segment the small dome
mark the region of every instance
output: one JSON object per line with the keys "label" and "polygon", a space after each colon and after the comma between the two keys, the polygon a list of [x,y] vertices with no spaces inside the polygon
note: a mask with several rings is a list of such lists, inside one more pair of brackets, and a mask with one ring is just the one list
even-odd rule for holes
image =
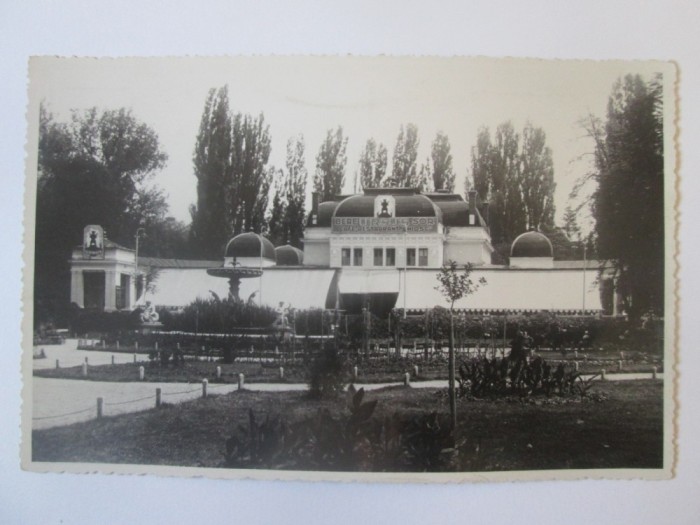
{"label": "small dome", "polygon": [[224,257],[229,258],[236,258],[251,257],[269,259],[275,261],[275,249],[272,243],[267,239],[256,233],[249,232],[237,235],[229,241],[226,247]]}
{"label": "small dome", "polygon": [[276,259],[278,266],[299,266],[303,264],[303,252],[297,248],[290,245],[286,245],[275,248]]}
{"label": "small dome", "polygon": [[542,233],[535,231],[531,231],[522,234],[513,241],[511,248],[511,257],[553,257],[553,248],[549,239]]}

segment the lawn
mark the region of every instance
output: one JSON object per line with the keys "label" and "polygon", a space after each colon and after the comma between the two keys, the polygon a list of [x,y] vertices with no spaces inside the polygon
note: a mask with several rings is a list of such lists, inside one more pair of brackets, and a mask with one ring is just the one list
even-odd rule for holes
{"label": "lawn", "polygon": [[[488,471],[553,469],[661,468],[663,453],[663,381],[643,380],[612,383],[599,383],[593,388],[599,400],[515,399],[460,401],[458,407],[459,420],[454,451],[448,462],[430,463],[417,452],[430,454],[430,446],[416,448],[414,439],[410,450],[403,450],[400,458],[387,445],[389,438],[383,433],[378,441],[393,458],[391,462],[375,455],[373,461],[368,461],[361,442],[352,452],[354,460],[342,468],[348,470],[427,470]],[[290,427],[325,410],[338,420],[348,412],[344,399],[325,401],[310,400],[304,392],[267,393],[241,391],[186,403],[50,429],[34,431],[32,435],[33,461],[93,462],[212,467],[223,467],[227,440],[234,435],[245,437],[243,430],[249,427],[249,409],[253,410],[258,422],[264,421],[266,415],[281,416]],[[434,411],[445,417],[447,406],[444,390],[395,387],[366,393],[365,401],[378,401],[370,422],[377,428],[391,419],[417,420]],[[306,464],[295,462],[295,468],[337,470],[337,464],[324,464],[317,459]],[[270,464],[262,461],[250,467],[265,467]]]}

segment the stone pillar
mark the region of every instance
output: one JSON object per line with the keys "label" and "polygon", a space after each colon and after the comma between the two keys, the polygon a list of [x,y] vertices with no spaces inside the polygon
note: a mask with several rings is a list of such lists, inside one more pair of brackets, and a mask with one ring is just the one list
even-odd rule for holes
{"label": "stone pillar", "polygon": [[117,280],[118,274],[115,270],[105,270],[105,300],[104,311],[112,311],[116,310],[116,288],[118,284]]}
{"label": "stone pillar", "polygon": [[71,303],[76,303],[79,307],[84,308],[84,288],[83,271],[80,269],[71,269],[71,292],[70,299]]}

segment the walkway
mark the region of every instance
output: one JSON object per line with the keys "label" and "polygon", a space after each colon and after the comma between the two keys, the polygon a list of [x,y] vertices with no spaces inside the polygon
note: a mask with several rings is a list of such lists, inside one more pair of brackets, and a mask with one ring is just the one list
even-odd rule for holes
{"label": "walkway", "polygon": [[[161,388],[162,403],[177,403],[198,398],[202,395],[202,383],[110,382],[32,377],[33,397],[32,426],[34,430],[66,425],[95,418],[97,410],[97,397],[103,397],[103,416],[109,416],[150,409],[155,406],[156,389]],[[112,354],[116,363],[133,363],[133,354],[108,353],[97,351],[77,351],[77,340],[69,340],[63,345],[43,346],[47,359],[33,359],[34,369],[53,368],[58,358],[62,367],[78,366],[84,362],[87,356],[90,365],[111,364]],[[302,391],[308,388],[308,384],[270,383],[246,384],[244,388],[251,391],[270,392]],[[607,373],[605,379],[610,381],[644,379],[652,379],[652,373]],[[225,384],[209,383],[207,389],[210,394],[224,394],[237,390],[237,384]],[[412,388],[447,388],[447,380],[411,381]],[[402,382],[358,384],[355,385],[370,390],[402,385]],[[137,361],[148,361],[147,354],[137,354]],[[658,373],[657,378],[663,381],[663,373]]]}
{"label": "walkway", "polygon": [[[66,425],[96,418],[97,398],[102,397],[104,402],[103,415],[108,416],[151,409],[155,406],[156,389],[160,387],[163,403],[177,403],[198,398],[202,395],[202,385],[193,383],[116,382],[105,382],[33,377],[33,429],[40,429]],[[251,391],[273,392],[303,391],[309,387],[305,384],[269,383],[246,384],[244,388]],[[606,380],[615,381],[620,380],[651,379],[651,373],[630,373],[628,374],[606,374]],[[211,383],[206,387],[209,394],[224,394],[237,390],[237,384],[221,384]],[[447,380],[412,381],[411,388],[447,388]],[[403,384],[404,383],[356,384],[368,391]],[[663,380],[663,374],[657,374],[658,379]]]}
{"label": "walkway", "polygon": [[[33,359],[33,369],[40,369],[55,368],[56,364],[56,360],[58,360],[61,368],[80,366],[88,357],[88,363],[94,366],[111,364],[113,355],[115,364],[134,363],[134,358],[132,353],[113,353],[101,351],[77,350],[78,339],[68,339],[63,345],[39,345],[35,347],[35,351],[43,350],[47,358]],[[140,353],[137,356],[137,361],[148,361],[148,354]]]}

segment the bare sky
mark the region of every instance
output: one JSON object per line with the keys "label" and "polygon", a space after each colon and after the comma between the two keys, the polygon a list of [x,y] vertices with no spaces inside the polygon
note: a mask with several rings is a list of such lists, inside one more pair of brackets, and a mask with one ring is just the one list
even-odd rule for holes
{"label": "bare sky", "polygon": [[302,133],[306,143],[306,165],[312,178],[315,167],[315,157],[328,129],[341,125],[349,138],[346,189],[350,191],[361,150],[369,137],[387,145],[390,160],[400,125],[411,122],[418,126],[420,142],[419,164],[428,157],[432,140],[440,129],[450,138],[458,192],[463,190],[478,129],[486,125],[493,131],[499,123],[510,119],[518,131],[528,121],[544,130],[553,153],[555,171],[557,220],[561,218],[575,179],[587,170],[586,160],[578,157],[592,149],[576,122],[590,112],[603,118],[613,82],[627,73],[639,73],[647,78],[660,69],[660,63],[646,62],[545,61],[541,60],[426,58],[241,57],[237,58],[127,59],[34,59],[31,65],[33,104],[43,100],[59,120],[68,120],[71,109],[130,107],[136,117],[157,131],[163,149],[169,156],[168,166],[154,179],[168,193],[171,214],[181,220],[189,221],[188,207],[196,201],[196,182],[192,166],[192,153],[207,91],[228,84],[231,110],[247,113],[264,113],[272,138],[271,165],[284,166],[287,139]]}

